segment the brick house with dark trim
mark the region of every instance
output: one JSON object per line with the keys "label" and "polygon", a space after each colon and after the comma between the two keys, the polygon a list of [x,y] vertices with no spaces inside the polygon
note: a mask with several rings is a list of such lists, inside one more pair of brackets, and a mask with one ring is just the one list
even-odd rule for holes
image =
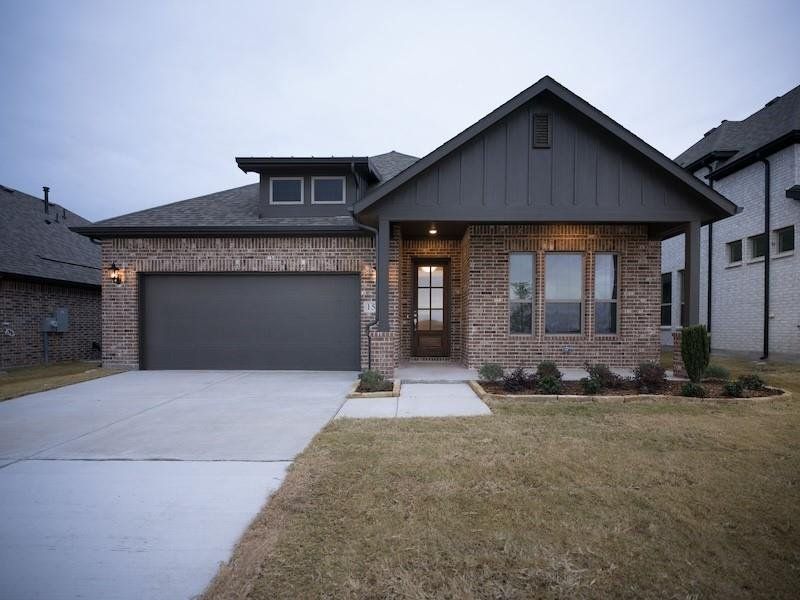
{"label": "brick house with dark trim", "polygon": [[53,316],[57,309],[65,309],[68,320],[67,330],[47,333],[47,352],[49,362],[56,362],[99,358],[101,337],[100,318],[100,247],[89,239],[70,230],[71,226],[89,225],[89,221],[59,205],[49,202],[48,191],[45,187],[45,198],[41,199],[0,185],[0,369],[42,363],[45,358],[44,337],[41,320]]}
{"label": "brick house with dark trim", "polygon": [[78,227],[77,231],[103,240],[103,354],[105,363],[135,368],[378,369],[387,374],[406,360],[453,360],[473,368],[489,360],[510,367],[551,359],[566,367],[601,360],[615,366],[629,366],[659,356],[660,241],[679,232],[686,232],[690,319],[698,320],[696,243],[701,225],[736,213],[736,206],[563,86],[547,76],[423,158],[392,152],[378,156],[313,158],[267,157],[236,158],[241,170],[260,174],[258,183]]}

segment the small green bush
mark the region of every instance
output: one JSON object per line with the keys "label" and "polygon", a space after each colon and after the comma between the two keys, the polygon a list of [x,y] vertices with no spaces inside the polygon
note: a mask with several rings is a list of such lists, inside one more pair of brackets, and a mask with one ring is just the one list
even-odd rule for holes
{"label": "small green bush", "polygon": [[660,391],[666,384],[666,374],[664,368],[654,362],[642,362],[634,370],[634,382],[637,388],[646,393],[652,393]]}
{"label": "small green bush", "polygon": [[734,397],[738,398],[743,396],[744,389],[742,385],[739,381],[729,381],[724,384],[723,389],[723,394],[728,397]]}
{"label": "small green bush", "polygon": [[371,392],[384,391],[390,385],[381,373],[375,370],[365,370],[360,375],[360,388],[362,391]]}
{"label": "small green bush", "polygon": [[593,378],[582,378],[580,381],[584,394],[591,395],[597,394],[601,391],[602,387],[599,381]]}
{"label": "small green bush", "polygon": [[590,379],[596,381],[601,388],[613,389],[621,387],[623,383],[623,379],[618,375],[612,372],[607,365],[601,363],[591,364],[586,362],[585,367],[587,371]]}
{"label": "small green bush", "polygon": [[562,378],[562,374],[554,362],[550,361],[543,361],[539,363],[536,373],[538,377],[548,377],[556,379],[560,381]]}
{"label": "small green bush", "polygon": [[707,397],[707,390],[701,385],[697,383],[691,382],[687,382],[682,386],[681,391],[682,396],[692,397],[703,398]]}
{"label": "small green bush", "polygon": [[728,370],[721,366],[713,364],[710,364],[706,369],[704,374],[704,378],[709,379],[726,380],[730,379],[730,374]]}
{"label": "small green bush", "polygon": [[533,378],[525,372],[525,371],[522,367],[518,367],[510,372],[509,374],[502,377],[502,384],[505,391],[512,393],[517,393],[534,387]]}
{"label": "small green bush", "polygon": [[495,382],[501,379],[504,375],[503,368],[498,363],[484,363],[479,369],[478,373],[482,381]]}
{"label": "small green bush", "polygon": [[683,328],[681,335],[681,354],[687,374],[692,382],[697,383],[701,380],[709,364],[710,352],[710,341],[705,325],[696,325]]}
{"label": "small green bush", "polygon": [[561,393],[562,385],[560,377],[556,377],[549,375],[538,377],[537,388],[541,393],[554,395]]}
{"label": "small green bush", "polygon": [[765,386],[765,382],[758,374],[752,373],[754,374],[743,375],[739,377],[738,381],[744,389],[753,390],[762,390]]}

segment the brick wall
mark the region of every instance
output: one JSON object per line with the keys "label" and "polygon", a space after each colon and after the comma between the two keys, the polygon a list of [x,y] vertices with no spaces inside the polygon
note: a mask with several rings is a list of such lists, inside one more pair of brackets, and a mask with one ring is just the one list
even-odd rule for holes
{"label": "brick wall", "polygon": [[[554,360],[558,365],[568,367],[582,366],[586,362],[604,362],[613,366],[631,367],[644,360],[656,360],[659,354],[660,242],[648,240],[644,225],[537,224],[533,225],[474,225],[469,228],[466,252],[469,257],[467,332],[467,362],[469,367],[478,367],[485,362],[497,362],[505,367],[532,366],[544,359]],[[578,335],[544,335],[544,285],[545,253],[558,251],[582,252],[584,256],[583,309],[583,333]],[[508,276],[508,256],[510,252],[536,252],[536,301],[533,335],[509,335]],[[594,335],[594,252],[613,252],[619,255],[620,280],[618,334],[613,336]]]}
{"label": "brick wall", "polygon": [[[67,307],[69,314],[69,331],[62,333],[50,333],[48,338],[49,360],[55,362],[99,358],[98,353],[92,350],[92,343],[101,341],[100,322],[100,292],[98,288],[43,283],[0,278],[0,324],[8,322],[8,327],[0,325],[0,368],[38,364],[43,362],[43,338],[40,328],[41,318],[51,315],[56,308]],[[7,328],[13,330],[14,336],[4,335]]]}
{"label": "brick wall", "polygon": [[[103,284],[102,322],[103,326],[103,362],[108,365],[138,368],[138,274],[152,272],[351,272],[361,273],[361,302],[375,300],[374,240],[369,236],[332,236],[328,237],[193,238],[137,238],[104,240],[102,246]],[[373,366],[390,375],[396,363],[396,333],[392,331],[384,333],[373,333]],[[365,327],[375,316],[361,311],[361,346],[362,368],[367,365],[367,343]],[[124,284],[116,287],[109,279],[109,266],[113,262],[122,269]],[[398,268],[398,240],[393,238],[391,269],[396,286]],[[397,313],[397,298],[390,305],[390,312]]]}

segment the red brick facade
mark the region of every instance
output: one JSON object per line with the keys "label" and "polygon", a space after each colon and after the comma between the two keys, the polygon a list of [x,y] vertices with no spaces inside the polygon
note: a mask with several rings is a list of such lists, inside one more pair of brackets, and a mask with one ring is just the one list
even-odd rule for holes
{"label": "red brick facade", "polygon": [[[372,366],[390,376],[399,362],[411,354],[411,322],[407,317],[413,308],[413,258],[449,258],[451,270],[450,338],[451,358],[475,368],[484,362],[498,362],[507,367],[532,365],[549,358],[564,366],[579,366],[588,361],[603,361],[615,366],[630,366],[659,357],[660,242],[647,239],[646,226],[574,225],[470,225],[462,239],[403,239],[396,225],[390,242],[389,331],[371,333]],[[264,272],[287,271],[314,272],[332,271],[361,273],[361,302],[375,300],[374,240],[368,236],[312,237],[180,238],[115,239],[103,241],[103,358],[106,363],[134,368],[138,367],[138,272]],[[550,336],[543,333],[544,253],[556,251],[584,252],[584,333],[574,336]],[[508,253],[515,251],[535,251],[537,264],[535,328],[534,335],[510,335],[508,331]],[[593,256],[598,251],[616,253],[620,256],[619,334],[612,336],[594,335]],[[375,316],[362,310],[361,368],[367,368],[367,339],[365,329]],[[122,268],[125,283],[118,287],[108,280],[108,268],[112,261]]]}
{"label": "red brick facade", "polygon": [[85,360],[99,357],[99,353],[92,349],[92,344],[101,340],[100,321],[100,290],[95,287],[68,285],[12,279],[0,278],[0,368],[39,364],[44,360],[43,336],[39,328],[42,318],[52,315],[55,309],[63,307],[68,308],[69,320],[69,331],[48,334],[48,354],[50,362]]}

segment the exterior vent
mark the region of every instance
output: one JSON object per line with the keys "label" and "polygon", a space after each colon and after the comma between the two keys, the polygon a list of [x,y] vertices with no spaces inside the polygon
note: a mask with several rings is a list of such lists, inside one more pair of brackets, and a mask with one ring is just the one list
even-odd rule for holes
{"label": "exterior vent", "polygon": [[533,113],[533,123],[532,127],[533,131],[533,148],[550,148],[552,144],[552,115],[549,113]]}

